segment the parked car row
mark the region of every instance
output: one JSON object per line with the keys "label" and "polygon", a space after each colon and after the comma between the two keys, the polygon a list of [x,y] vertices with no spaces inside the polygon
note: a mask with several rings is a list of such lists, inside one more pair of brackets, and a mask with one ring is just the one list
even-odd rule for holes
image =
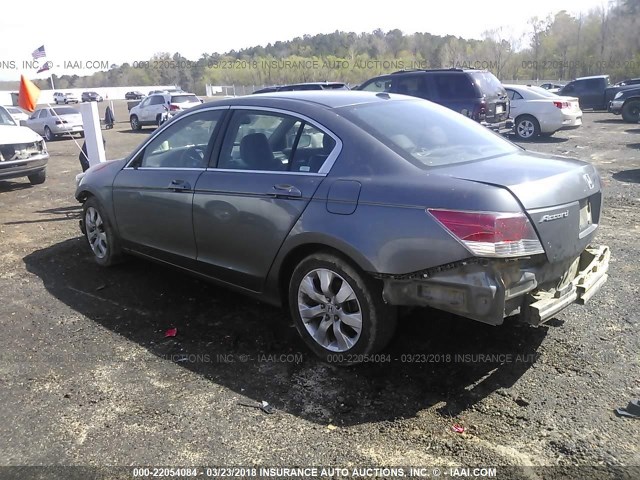
{"label": "parked car row", "polygon": [[67,104],[83,102],[92,102],[90,101],[103,102],[103,97],[95,91],[86,91],[81,94],[80,100],[78,98],[74,93],[56,92],[55,91],[53,95],[54,103],[58,105],[61,104]]}
{"label": "parked car row", "polygon": [[[501,134],[514,134],[519,140],[530,140],[540,135],[549,136],[562,129],[579,127],[582,123],[582,114],[577,97],[558,97],[552,91],[563,86],[558,84],[545,84],[545,88],[511,85],[505,86],[491,73],[485,70],[465,69],[439,69],[435,70],[422,70],[400,71],[375,77],[362,83],[355,90],[383,93],[397,93],[427,99],[456,111]],[[339,89],[345,84],[318,82],[274,87],[259,90],[253,93],[267,93],[275,91],[316,90]]]}

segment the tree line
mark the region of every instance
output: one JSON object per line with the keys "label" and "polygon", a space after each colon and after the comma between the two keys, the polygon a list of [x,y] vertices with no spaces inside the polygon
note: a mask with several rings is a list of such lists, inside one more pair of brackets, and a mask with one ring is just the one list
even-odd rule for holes
{"label": "tree line", "polygon": [[[518,38],[504,28],[485,31],[481,39],[466,39],[450,35],[442,36],[425,33],[405,34],[397,28],[384,33],[380,28],[370,33],[360,33],[336,31],[328,34],[306,35],[290,40],[223,53],[203,53],[198,60],[187,59],[179,53],[157,53],[147,61],[128,63],[89,76],[65,75],[54,77],[56,88],[82,88],[136,85],[180,85],[183,89],[203,95],[206,84],[256,86],[315,81],[343,81],[353,86],[373,76],[402,69],[463,67],[482,68],[492,71],[501,81],[544,80],[566,81],[579,76],[608,74],[615,80],[640,76],[640,0],[615,0],[608,5],[575,15],[562,10],[545,18],[533,17],[528,22],[528,33]],[[0,89],[16,89],[17,82],[0,82]],[[49,88],[48,80],[36,80],[40,88]]]}

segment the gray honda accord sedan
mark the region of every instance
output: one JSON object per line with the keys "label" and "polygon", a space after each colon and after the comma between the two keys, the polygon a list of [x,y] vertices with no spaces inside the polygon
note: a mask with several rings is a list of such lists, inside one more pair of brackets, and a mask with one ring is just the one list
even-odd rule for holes
{"label": "gray honda accord sedan", "polygon": [[429,306],[492,325],[500,325],[505,317],[518,314],[522,321],[538,326],[570,304],[586,302],[606,281],[610,255],[608,247],[592,245],[601,216],[602,195],[600,179],[593,165],[572,159],[528,152],[457,113],[424,100],[385,93],[339,91],[270,93],[207,103],[180,114],[157,130],[125,159],[103,163],[90,168],[77,186],[76,197],[83,205],[82,229],[97,263],[108,267],[129,253],[162,262],[277,305],[287,306],[303,341],[319,356],[350,363],[382,349],[394,334],[397,306]]}

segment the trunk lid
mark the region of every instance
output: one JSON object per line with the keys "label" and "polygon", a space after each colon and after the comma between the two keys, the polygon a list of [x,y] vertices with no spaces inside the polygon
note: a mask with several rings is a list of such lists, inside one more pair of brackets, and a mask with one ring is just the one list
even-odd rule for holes
{"label": "trunk lid", "polygon": [[576,258],[592,240],[599,221],[602,198],[600,179],[594,167],[587,163],[567,158],[523,151],[517,153],[471,163],[458,164],[438,169],[438,173],[468,181],[490,185],[506,189],[518,200],[529,217],[541,241],[549,260],[553,262]]}

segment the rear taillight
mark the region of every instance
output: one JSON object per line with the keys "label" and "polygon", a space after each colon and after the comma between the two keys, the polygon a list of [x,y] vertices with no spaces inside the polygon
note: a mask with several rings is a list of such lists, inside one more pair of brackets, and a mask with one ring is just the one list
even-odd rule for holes
{"label": "rear taillight", "polygon": [[68,122],[65,120],[56,120],[55,123],[57,125],[65,124]]}
{"label": "rear taillight", "polygon": [[568,102],[557,101],[553,101],[553,103],[557,108],[561,109],[570,107],[570,103]]}
{"label": "rear taillight", "polygon": [[170,104],[169,109],[171,111],[175,111],[180,110],[180,108],[179,106],[174,104]]}
{"label": "rear taillight", "polygon": [[488,257],[509,257],[529,255],[544,253],[542,246],[527,216],[523,213],[483,212],[475,212],[431,209],[426,210],[452,234],[466,246],[474,255]]}
{"label": "rear taillight", "polygon": [[477,121],[480,122],[485,120],[486,118],[486,104],[483,100],[482,102],[474,107],[473,115],[472,118]]}

